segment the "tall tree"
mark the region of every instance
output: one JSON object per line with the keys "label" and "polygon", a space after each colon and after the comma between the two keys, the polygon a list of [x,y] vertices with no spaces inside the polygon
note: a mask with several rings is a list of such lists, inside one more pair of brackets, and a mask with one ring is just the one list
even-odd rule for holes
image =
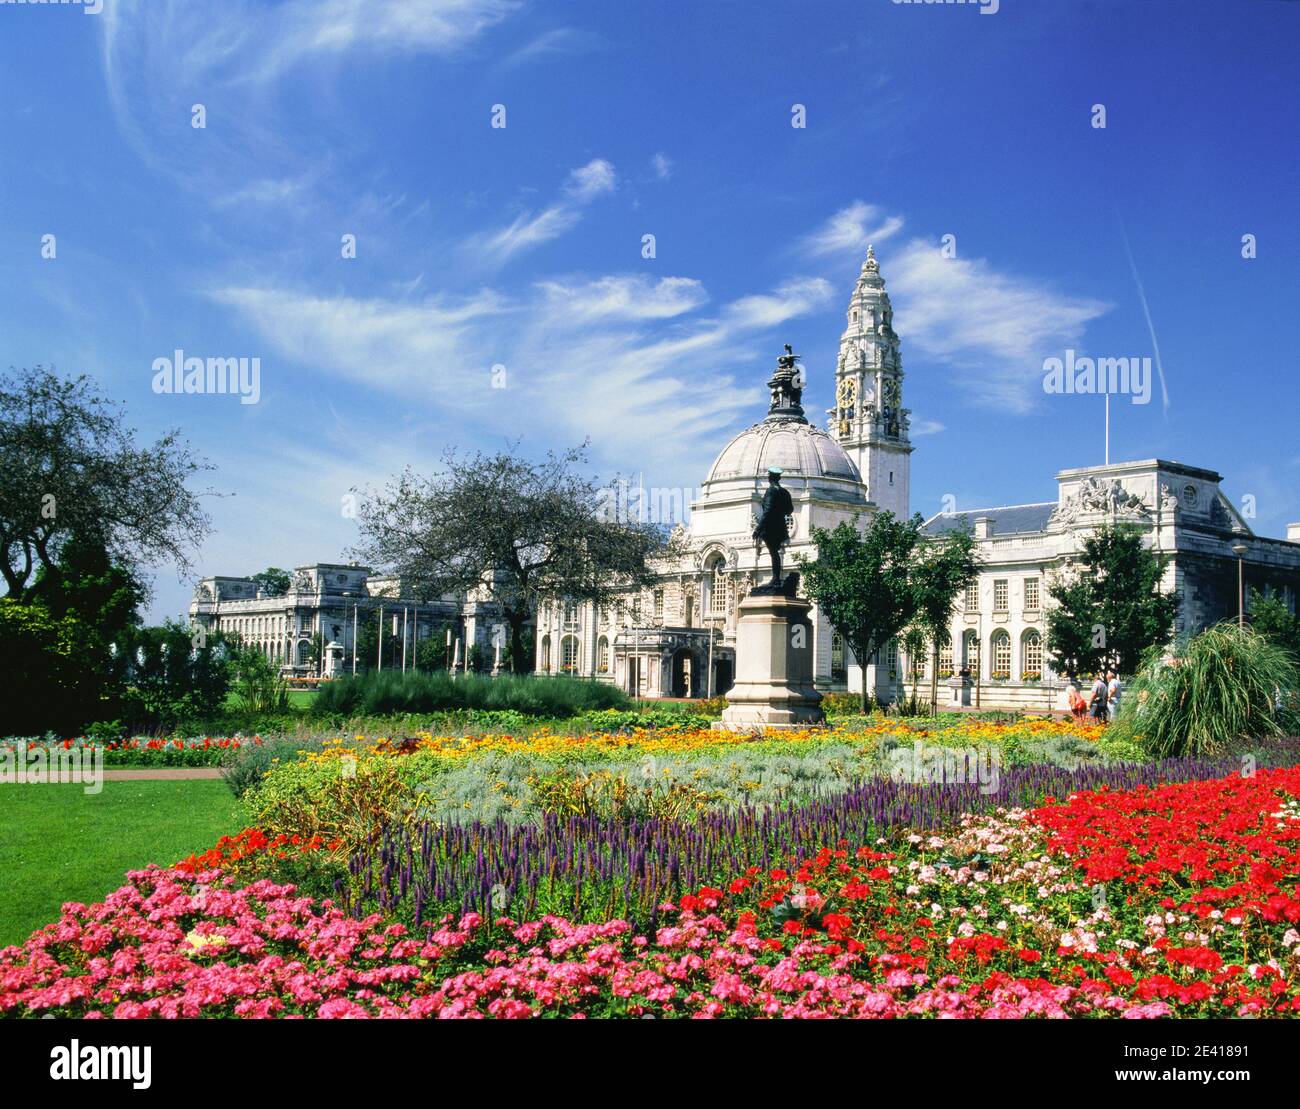
{"label": "tall tree", "polygon": [[289,572],[277,567],[268,567],[267,569],[251,575],[251,579],[257,583],[265,595],[271,597],[285,596],[288,592],[291,584],[291,578]]}
{"label": "tall tree", "polygon": [[1285,600],[1273,593],[1264,593],[1250,589],[1247,618],[1251,627],[1263,637],[1286,650],[1296,661],[1300,663],[1300,617],[1292,614]]}
{"label": "tall tree", "polygon": [[865,713],[870,705],[865,668],[883,646],[911,622],[917,610],[917,593],[912,576],[914,555],[921,540],[922,519],[919,514],[906,521],[898,520],[890,511],[877,512],[865,532],[859,530],[858,521],[840,523],[834,530],[813,527],[811,537],[816,548],[816,561],[798,557],[803,572],[806,591],[852,650],[862,670],[861,710]]}
{"label": "tall tree", "polygon": [[153,561],[169,560],[183,572],[189,568],[189,555],[208,532],[210,523],[188,481],[208,464],[195,457],[176,431],[167,433],[151,445],[138,448],[118,406],[100,395],[85,376],[67,379],[39,368],[9,373],[0,379],[0,569],[10,597],[25,600],[39,570],[56,571],[64,544],[74,535],[95,535],[113,563],[134,574]]}
{"label": "tall tree", "polygon": [[957,596],[978,573],[981,564],[973,532],[969,529],[960,529],[921,544],[913,571],[916,610],[915,621],[923,631],[931,649],[931,676],[930,709],[932,715],[937,713],[938,660],[940,648],[950,642],[952,613]]}
{"label": "tall tree", "polygon": [[410,586],[429,597],[471,593],[496,602],[509,629],[511,663],[517,670],[531,669],[531,659],[524,659],[524,633],[529,619],[542,599],[608,602],[628,589],[648,584],[654,577],[649,560],[664,547],[658,526],[609,518],[601,509],[602,488],[585,474],[586,447],[548,454],[544,462],[533,463],[512,452],[463,456],[449,451],[438,474],[424,478],[409,468],[381,491],[366,491],[358,519],[361,536],[356,551],[364,560],[391,568]]}
{"label": "tall tree", "polygon": [[1057,607],[1048,613],[1049,651],[1056,667],[1074,676],[1086,669],[1112,668],[1126,674],[1134,673],[1147,649],[1167,643],[1172,637],[1178,605],[1178,596],[1160,590],[1168,558],[1144,547],[1142,530],[1132,524],[1104,525],[1085,539],[1078,570],[1053,582],[1048,590]]}

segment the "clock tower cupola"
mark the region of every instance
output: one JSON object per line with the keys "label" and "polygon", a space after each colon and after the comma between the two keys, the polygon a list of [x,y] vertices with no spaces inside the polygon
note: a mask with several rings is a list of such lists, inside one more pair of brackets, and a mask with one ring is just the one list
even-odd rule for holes
{"label": "clock tower cupola", "polygon": [[892,308],[873,248],[869,248],[848,307],[846,328],[841,338],[835,376],[835,407],[829,410],[828,429],[856,464],[871,502],[905,520],[909,512],[909,457],[913,448],[909,438],[909,410],[902,406],[902,370],[898,336],[893,329]]}

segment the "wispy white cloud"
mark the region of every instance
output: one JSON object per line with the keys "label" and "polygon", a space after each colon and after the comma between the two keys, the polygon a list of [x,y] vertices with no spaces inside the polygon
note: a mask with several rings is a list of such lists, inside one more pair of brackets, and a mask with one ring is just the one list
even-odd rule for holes
{"label": "wispy white cloud", "polygon": [[[287,364],[312,368],[344,383],[381,389],[431,420],[463,419],[456,436],[466,443],[499,443],[503,437],[526,436],[532,449],[590,438],[602,464],[659,472],[676,481],[695,480],[737,421],[761,411],[763,370],[744,368],[765,360],[769,328],[818,309],[830,290],[821,279],[793,280],[770,293],[741,298],[703,315],[709,297],[700,282],[692,278],[609,275],[585,280],[548,280],[513,298],[488,289],[462,301],[430,298],[419,302],[317,295],[289,288],[227,287],[211,295],[235,311]],[[504,388],[493,388],[492,366],[505,366]],[[274,373],[263,362],[263,389],[274,390]]]}
{"label": "wispy white cloud", "polygon": [[604,159],[596,158],[585,165],[574,169],[570,174],[564,188],[565,194],[579,204],[584,204],[599,196],[612,192],[616,184],[616,175],[613,165]]}
{"label": "wispy white cloud", "polygon": [[937,434],[947,430],[942,422],[931,419],[922,419],[924,420],[913,421],[910,426],[910,436],[914,438]]}
{"label": "wispy white cloud", "polygon": [[607,276],[599,279],[572,284],[555,281],[546,281],[539,283],[549,306],[572,321],[668,319],[695,310],[709,299],[699,280],[681,277],[665,277],[656,282],[645,276]]}
{"label": "wispy white cloud", "polygon": [[667,180],[672,174],[674,167],[672,160],[661,152],[657,152],[651,159],[651,167],[656,177],[660,180]]}
{"label": "wispy white cloud", "polygon": [[614,166],[604,159],[596,158],[570,172],[560,190],[562,197],[538,213],[526,212],[520,214],[509,224],[494,231],[477,233],[469,237],[464,244],[466,251],[479,263],[490,266],[501,265],[517,254],[558,238],[576,226],[582,216],[582,209],[593,200],[614,190],[618,181]]}
{"label": "wispy white cloud", "polygon": [[885,242],[904,226],[903,218],[896,216],[887,216],[876,206],[857,200],[830,217],[821,227],[804,237],[800,245],[805,252],[815,257],[834,254],[861,253],[869,243]]}
{"label": "wispy white cloud", "polygon": [[976,400],[1017,412],[1029,411],[1041,398],[1042,359],[1079,340],[1088,324],[1108,311],[1111,305],[1096,299],[1057,292],[1040,281],[1000,271],[985,259],[944,257],[935,243],[913,238],[898,254],[880,257],[881,271],[888,279],[898,327],[910,348],[961,370],[955,381]]}
{"label": "wispy white cloud", "polygon": [[834,287],[824,278],[799,278],[784,283],[772,293],[749,296],[738,300],[728,307],[728,315],[733,326],[740,329],[759,329],[773,327],[789,320],[821,309],[830,303]]}
{"label": "wispy white cloud", "polygon": [[[523,5],[517,0],[288,0],[271,5],[260,0],[224,0],[219,4],[197,4],[189,0],[113,0],[95,22],[102,30],[102,64],[109,100],[120,129],[149,166],[217,200],[237,193],[255,173],[265,180],[267,197],[272,183],[293,176],[311,157],[294,142],[302,128],[275,127],[275,92],[282,81],[311,65],[314,80],[329,78],[321,64],[328,61],[339,69],[371,65],[383,57],[422,55],[446,57],[464,53]],[[189,107],[195,102],[209,106],[213,117],[207,130],[191,129]]]}
{"label": "wispy white cloud", "polygon": [[584,53],[597,49],[603,45],[603,41],[599,36],[577,28],[567,27],[548,30],[507,55],[497,68],[501,70],[507,70],[535,61]]}

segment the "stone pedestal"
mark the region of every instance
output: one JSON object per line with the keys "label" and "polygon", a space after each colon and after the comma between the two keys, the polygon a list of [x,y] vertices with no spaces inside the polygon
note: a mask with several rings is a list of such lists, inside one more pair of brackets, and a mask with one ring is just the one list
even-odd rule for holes
{"label": "stone pedestal", "polygon": [[763,728],[796,729],[824,723],[820,692],[814,687],[813,630],[810,618],[811,602],[801,598],[772,594],[750,595],[739,604],[737,627],[735,683],[725,696],[728,704],[717,727],[731,731]]}

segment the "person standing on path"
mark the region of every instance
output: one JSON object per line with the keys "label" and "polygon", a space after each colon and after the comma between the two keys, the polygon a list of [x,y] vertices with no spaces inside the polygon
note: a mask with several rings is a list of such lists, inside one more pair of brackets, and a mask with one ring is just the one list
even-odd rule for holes
{"label": "person standing on path", "polygon": [[1109,720],[1114,721],[1117,717],[1120,707],[1120,702],[1122,690],[1122,685],[1115,670],[1110,670],[1107,675],[1107,695]]}
{"label": "person standing on path", "polygon": [[1105,723],[1107,719],[1107,684],[1103,672],[1098,672],[1091,689],[1090,709],[1092,718],[1099,723]]}

